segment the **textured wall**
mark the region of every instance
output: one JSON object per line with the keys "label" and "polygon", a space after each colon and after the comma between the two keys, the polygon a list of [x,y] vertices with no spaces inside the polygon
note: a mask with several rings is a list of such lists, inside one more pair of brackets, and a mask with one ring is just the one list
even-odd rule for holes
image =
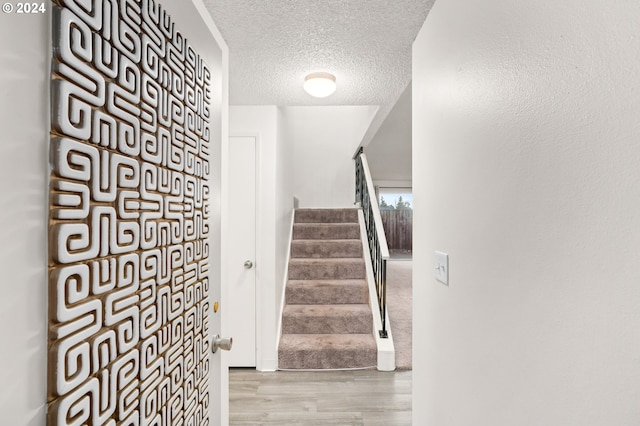
{"label": "textured wall", "polygon": [[164,9],[152,0],[138,2],[121,0],[86,4],[67,0],[53,10],[52,106],[49,263],[49,423],[54,424],[138,424],[164,423],[192,425],[209,424],[209,325],[211,193],[211,143],[219,144],[219,108],[212,106],[214,77],[212,71]]}
{"label": "textured wall", "polygon": [[372,140],[365,148],[365,152],[374,183],[381,181],[386,181],[384,186],[403,186],[410,182],[412,177],[411,163],[412,159],[411,147],[412,143],[412,113],[411,84],[409,84],[396,103]]}
{"label": "textured wall", "polygon": [[[545,0],[534,2],[449,0],[436,2],[414,45],[413,112],[414,280],[414,331],[414,424],[434,426],[555,425],[640,425],[640,260],[640,142],[640,79],[640,3],[635,1],[595,2]],[[434,281],[434,249],[450,253],[449,287]]]}

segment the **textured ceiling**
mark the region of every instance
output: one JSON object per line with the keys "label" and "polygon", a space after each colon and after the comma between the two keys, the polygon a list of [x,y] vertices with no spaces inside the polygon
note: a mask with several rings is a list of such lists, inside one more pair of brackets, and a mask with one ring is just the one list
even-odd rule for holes
{"label": "textured ceiling", "polygon": [[[230,56],[230,103],[234,105],[267,105],[290,106],[313,105],[379,105],[378,120],[384,118],[411,79],[411,45],[424,21],[434,0],[203,0],[229,46]],[[302,90],[305,75],[315,71],[327,71],[336,75],[338,90],[326,99],[314,99]]]}

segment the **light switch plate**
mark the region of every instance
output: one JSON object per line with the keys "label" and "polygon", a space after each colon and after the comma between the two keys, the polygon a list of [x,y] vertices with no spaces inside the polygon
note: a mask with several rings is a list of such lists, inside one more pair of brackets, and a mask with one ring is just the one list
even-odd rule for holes
{"label": "light switch plate", "polygon": [[437,280],[444,284],[448,285],[449,269],[448,258],[448,254],[439,251],[435,251],[435,276]]}

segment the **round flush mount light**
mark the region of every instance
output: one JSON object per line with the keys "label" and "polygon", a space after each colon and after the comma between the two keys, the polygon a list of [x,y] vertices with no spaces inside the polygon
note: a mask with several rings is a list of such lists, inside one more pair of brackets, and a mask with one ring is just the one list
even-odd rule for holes
{"label": "round flush mount light", "polygon": [[304,90],[312,96],[322,98],[329,96],[336,90],[336,79],[334,75],[324,72],[318,72],[310,74],[305,77],[305,81],[303,85]]}

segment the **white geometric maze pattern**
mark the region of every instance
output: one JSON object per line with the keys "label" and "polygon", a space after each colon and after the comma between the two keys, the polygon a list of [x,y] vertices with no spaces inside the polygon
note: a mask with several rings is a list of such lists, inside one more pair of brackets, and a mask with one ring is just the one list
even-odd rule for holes
{"label": "white geometric maze pattern", "polygon": [[48,425],[173,425],[196,426],[208,424],[209,326],[209,180],[211,71],[168,15],[154,0],[58,0],[53,12],[52,109],[50,204]]}

